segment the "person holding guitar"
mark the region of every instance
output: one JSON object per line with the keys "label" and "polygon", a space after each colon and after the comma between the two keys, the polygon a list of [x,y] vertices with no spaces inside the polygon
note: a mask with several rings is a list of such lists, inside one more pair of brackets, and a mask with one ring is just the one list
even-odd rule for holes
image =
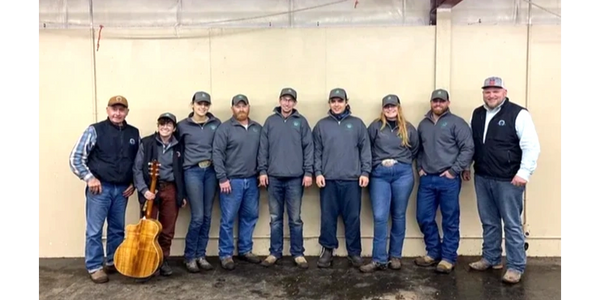
{"label": "person holding guitar", "polygon": [[[169,276],[173,273],[167,261],[170,254],[171,243],[174,236],[176,221],[178,217],[179,208],[186,205],[186,194],[183,176],[183,158],[180,144],[174,135],[177,122],[175,115],[167,112],[160,115],[157,121],[157,131],[143,138],[136,156],[133,168],[135,186],[139,193],[138,198],[140,202],[141,216],[144,215],[145,200],[153,200],[154,204],[152,207],[151,218],[159,220],[163,229],[159,236],[158,241],[164,256],[163,262],[160,268],[160,275]],[[151,177],[150,179],[149,164],[156,159],[160,163],[157,191],[149,190]]]}
{"label": "person holding guitar", "polygon": [[[132,167],[139,147],[140,137],[139,130],[125,121],[129,111],[128,102],[124,96],[118,95],[110,98],[106,110],[108,117],[104,120],[90,125],[79,138],[72,150],[69,157],[69,165],[72,172],[80,179],[88,183],[85,189],[86,203],[86,224],[85,265],[92,281],[96,283],[104,283],[108,281],[108,273],[116,272],[114,265],[114,255],[117,247],[124,241],[125,215],[128,199],[134,192]],[[102,233],[105,220],[108,224],[107,233],[106,260],[102,240]]]}

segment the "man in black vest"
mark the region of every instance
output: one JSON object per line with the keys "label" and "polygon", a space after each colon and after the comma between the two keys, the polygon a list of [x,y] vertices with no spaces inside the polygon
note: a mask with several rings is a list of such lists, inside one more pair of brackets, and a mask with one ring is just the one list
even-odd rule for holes
{"label": "man in black vest", "polygon": [[[521,215],[523,208],[523,194],[525,186],[536,167],[540,149],[537,133],[531,116],[527,110],[521,106],[510,102],[502,79],[496,76],[485,79],[482,89],[484,104],[474,110],[471,123],[475,148],[474,163],[475,183],[478,211],[483,229],[482,259],[469,265],[474,270],[485,270],[489,268],[501,269],[502,220],[504,222],[505,242],[507,257],[507,271],[503,277],[503,281],[509,283],[519,283],[526,264],[525,241],[521,221]],[[470,180],[470,170],[463,171],[463,179]]]}
{"label": "man in black vest", "polygon": [[[162,113],[157,120],[157,132],[143,138],[138,151],[133,169],[135,186],[138,191],[138,198],[140,202],[141,214],[145,214],[143,210],[146,200],[154,200],[151,217],[158,220],[163,228],[158,240],[164,255],[164,259],[160,269],[160,275],[169,276],[173,273],[166,259],[170,256],[171,243],[174,236],[176,221],[178,216],[179,208],[185,206],[185,188],[183,176],[183,157],[180,145],[174,134],[177,122],[176,117],[170,113]],[[154,159],[160,163],[158,178],[157,191],[150,191],[151,179],[149,165]]]}
{"label": "man in black vest", "polygon": [[[107,273],[112,273],[116,271],[113,260],[115,251],[124,239],[125,215],[128,197],[134,193],[132,166],[139,147],[140,137],[139,130],[125,121],[129,111],[127,98],[119,95],[111,97],[106,108],[108,116],[106,120],[90,125],[81,136],[71,152],[69,159],[71,171],[80,179],[88,183],[85,190],[86,200],[86,228],[85,261],[86,268],[93,282],[104,283],[108,281]],[[102,239],[103,224],[106,220],[108,224],[107,233],[106,260],[105,260]]]}
{"label": "man in black vest", "polygon": [[[431,109],[417,127],[421,145],[417,161],[417,168],[420,177],[417,195],[417,219],[420,229],[423,234],[427,254],[416,259],[415,263],[420,266],[431,266],[437,264],[436,271],[444,273],[450,273],[455,268],[460,237],[460,204],[459,199],[462,182],[460,176],[461,172],[471,164],[474,150],[472,134],[468,124],[463,118],[450,112],[449,107],[450,103],[448,91],[439,89],[432,92],[430,101]],[[442,217],[443,240],[441,242],[436,219],[436,213],[439,205]]]}

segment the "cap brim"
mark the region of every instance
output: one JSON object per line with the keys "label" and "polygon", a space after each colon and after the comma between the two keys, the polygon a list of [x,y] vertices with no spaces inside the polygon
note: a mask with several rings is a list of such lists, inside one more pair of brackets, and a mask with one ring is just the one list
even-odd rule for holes
{"label": "cap brim", "polygon": [[497,88],[504,89],[504,87],[502,86],[492,85],[488,85],[490,86],[483,86],[482,89],[491,88]]}

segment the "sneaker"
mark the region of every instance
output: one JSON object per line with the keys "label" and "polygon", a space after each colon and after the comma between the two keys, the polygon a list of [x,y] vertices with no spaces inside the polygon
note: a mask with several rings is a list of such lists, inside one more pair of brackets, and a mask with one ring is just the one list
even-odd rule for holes
{"label": "sneaker", "polygon": [[185,266],[188,271],[188,272],[192,273],[196,273],[200,272],[200,270],[197,264],[196,260],[188,260],[190,261],[185,261]]}
{"label": "sneaker", "polygon": [[326,268],[331,267],[333,259],[333,249],[331,249],[323,247],[321,253],[321,254],[317,262],[317,266],[320,268]]}
{"label": "sneaker", "polygon": [[439,273],[444,273],[448,274],[449,273],[454,269],[454,265],[451,263],[445,260],[441,260],[436,267],[436,271]]}
{"label": "sneaker", "polygon": [[394,258],[396,257],[392,258],[390,264],[390,268],[394,270],[398,270],[401,269],[402,263],[400,258]]}
{"label": "sneaker", "polygon": [[205,257],[201,257],[196,260],[198,266],[202,269],[207,271],[212,270],[214,269],[212,265],[207,261]]}
{"label": "sneaker", "polygon": [[363,263],[362,258],[358,255],[352,255],[347,257],[349,261],[352,265],[353,267],[357,267],[358,268],[363,265]]}
{"label": "sneaker", "polygon": [[294,261],[297,266],[303,269],[307,269],[309,266],[307,261],[304,256],[297,256],[299,257],[295,257]]}
{"label": "sneaker", "polygon": [[249,263],[258,264],[261,262],[260,258],[259,258],[254,254],[251,252],[249,252],[239,256],[239,259],[242,260],[249,262]]}
{"label": "sneaker", "polygon": [[94,272],[90,274],[91,280],[95,283],[104,283],[108,282],[109,278],[104,269],[100,269],[100,270]]}
{"label": "sneaker", "polygon": [[501,280],[506,283],[514,284],[518,283],[521,279],[522,275],[522,273],[513,269],[508,269]]}
{"label": "sneaker", "polygon": [[269,267],[275,264],[277,262],[278,258],[272,255],[269,255],[266,259],[261,262],[261,265],[265,267]]}
{"label": "sneaker", "polygon": [[427,255],[425,256],[416,258],[415,261],[414,261],[416,265],[426,267],[432,266],[438,263],[439,261]]}
{"label": "sneaker", "polygon": [[378,262],[372,261],[370,263],[363,265],[359,267],[359,270],[364,273],[369,273],[373,272],[377,270],[382,270],[386,269],[386,264],[376,263]]}
{"label": "sneaker", "polygon": [[164,276],[168,276],[172,275],[173,272],[171,267],[169,265],[165,258],[160,268],[160,275]]}
{"label": "sneaker", "polygon": [[228,270],[232,270],[235,268],[235,264],[232,258],[233,257],[228,257],[221,260],[221,265],[223,269]]}
{"label": "sneaker", "polygon": [[481,258],[481,259],[475,262],[470,263],[469,266],[471,269],[479,271],[483,271],[488,269],[491,268],[495,270],[501,269],[503,268],[502,264],[493,265],[489,263],[489,261],[483,258]]}

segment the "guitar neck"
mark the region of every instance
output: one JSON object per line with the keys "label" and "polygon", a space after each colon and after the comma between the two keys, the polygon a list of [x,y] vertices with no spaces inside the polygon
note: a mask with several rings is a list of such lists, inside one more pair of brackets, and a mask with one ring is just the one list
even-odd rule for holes
{"label": "guitar neck", "polygon": [[[151,217],[153,206],[153,204],[154,200],[146,199],[147,203],[145,214],[146,219],[150,219]],[[157,183],[157,178],[155,177],[153,177],[151,181],[150,187],[150,191],[156,195],[157,193],[156,187]]]}

